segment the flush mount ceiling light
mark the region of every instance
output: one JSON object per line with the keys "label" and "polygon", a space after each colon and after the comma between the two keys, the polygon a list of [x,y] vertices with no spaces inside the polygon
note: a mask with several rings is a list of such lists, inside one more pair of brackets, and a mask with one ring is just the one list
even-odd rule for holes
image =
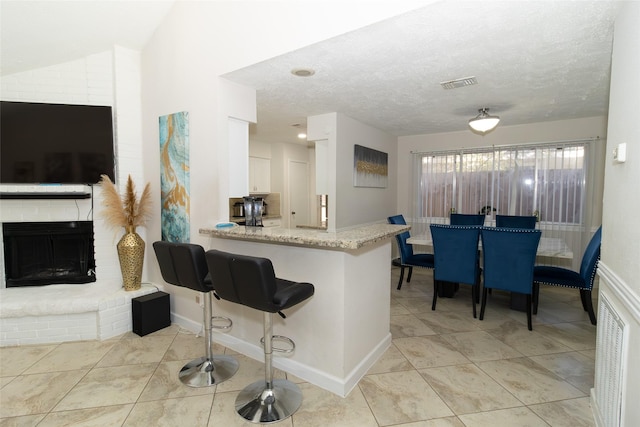
{"label": "flush mount ceiling light", "polygon": [[475,131],[483,134],[488,132],[494,129],[498,125],[500,118],[496,116],[489,115],[489,108],[481,108],[478,115],[474,118],[469,120],[469,126]]}
{"label": "flush mount ceiling light", "polygon": [[314,70],[310,68],[295,68],[291,70],[291,74],[292,74],[299,77],[307,77],[311,76],[315,74],[315,70]]}

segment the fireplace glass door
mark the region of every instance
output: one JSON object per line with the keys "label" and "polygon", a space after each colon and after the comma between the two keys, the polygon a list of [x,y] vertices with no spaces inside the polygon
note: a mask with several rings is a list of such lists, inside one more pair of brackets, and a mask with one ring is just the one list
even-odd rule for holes
{"label": "fireplace glass door", "polygon": [[93,225],[91,221],[71,221],[69,222],[35,222],[3,223],[3,231],[6,287],[12,287],[57,284],[75,284],[95,282],[95,261],[93,231]]}

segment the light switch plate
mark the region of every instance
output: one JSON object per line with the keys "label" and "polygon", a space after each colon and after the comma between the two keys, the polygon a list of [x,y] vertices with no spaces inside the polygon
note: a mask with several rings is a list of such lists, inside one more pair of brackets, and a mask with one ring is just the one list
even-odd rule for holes
{"label": "light switch plate", "polygon": [[614,150],[613,156],[614,160],[620,163],[621,163],[626,161],[626,143],[619,143]]}

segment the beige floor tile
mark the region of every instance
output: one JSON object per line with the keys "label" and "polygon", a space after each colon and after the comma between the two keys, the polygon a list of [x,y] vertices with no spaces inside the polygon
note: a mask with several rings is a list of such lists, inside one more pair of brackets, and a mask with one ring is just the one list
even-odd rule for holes
{"label": "beige floor tile", "polygon": [[[247,421],[238,414],[235,409],[235,400],[237,396],[237,392],[229,392],[223,393],[217,392],[214,397],[212,409],[207,426],[210,427],[254,427],[257,425],[248,421]],[[293,427],[293,417],[291,417],[272,425],[279,427]]]}
{"label": "beige floor tile", "polygon": [[495,361],[481,362],[476,365],[521,401],[527,405],[584,396],[582,392],[551,372],[527,358],[516,358]]}
{"label": "beige floor tile", "polygon": [[450,416],[454,414],[438,396],[419,373],[415,371],[404,371],[394,373],[370,375],[365,376],[360,382],[359,386],[380,426],[384,426]]}
{"label": "beige floor tile", "polygon": [[30,415],[8,418],[0,418],[0,427],[18,427],[37,426],[40,421],[45,417],[45,414],[40,414],[36,415]]}
{"label": "beige floor tile", "polygon": [[486,427],[509,426],[548,427],[547,423],[526,407],[520,407],[518,408],[504,409],[494,411],[463,415],[459,416],[466,427]]}
{"label": "beige floor tile", "polygon": [[508,358],[521,357],[522,354],[491,335],[484,331],[476,331],[472,332],[465,332],[441,335],[446,340],[463,355],[473,362],[504,359]]}
{"label": "beige floor tile", "polygon": [[76,342],[62,343],[38,362],[34,364],[24,372],[30,374],[57,371],[63,371],[83,369],[89,369],[95,366],[114,345],[117,341],[86,341],[82,342]]}
{"label": "beige floor tile", "polygon": [[[216,393],[220,392],[221,393],[232,391],[239,391],[243,389],[247,386],[259,380],[264,380],[265,376],[265,368],[264,361],[257,361],[242,355],[234,355],[237,359],[239,364],[239,368],[235,375],[226,381],[220,383],[217,387]],[[283,371],[274,368],[273,377],[275,379],[285,379],[285,374]]]}
{"label": "beige floor tile", "polygon": [[87,370],[80,370],[76,371],[56,372],[20,376],[5,386],[0,394],[0,417],[13,417],[22,415],[41,414],[48,412],[87,374]]}
{"label": "beige floor tile", "polygon": [[53,345],[16,346],[10,347],[0,347],[0,377],[20,375],[26,370],[56,348],[57,344]]}
{"label": "beige floor tile", "polygon": [[554,373],[586,394],[590,394],[590,390],[594,384],[594,370],[595,372],[594,360],[578,352],[570,352],[568,353],[563,353],[531,357],[532,360]]}
{"label": "beige floor tile", "polygon": [[204,387],[191,387],[184,384],[179,380],[179,373],[182,367],[189,361],[186,360],[182,361],[173,361],[160,363],[147,384],[137,402],[142,402],[165,399],[179,398],[199,395],[214,394],[216,390],[216,386]]}
{"label": "beige floor tile", "polygon": [[410,313],[415,314],[422,313],[427,311],[431,311],[431,298],[426,296],[418,296],[414,297],[409,297],[397,298],[396,301],[404,306]]}
{"label": "beige floor tile", "polygon": [[[537,317],[538,321],[545,323],[557,323],[583,321],[589,321],[589,314],[582,308],[581,301],[579,306],[570,303],[558,301],[551,301],[553,302],[539,303]],[[578,292],[576,289],[576,295]]]}
{"label": "beige floor tile", "polygon": [[574,427],[591,427],[595,426],[591,408],[588,397],[566,400],[530,406],[530,409],[552,426],[557,427],[569,426]]}
{"label": "beige floor tile", "polygon": [[596,344],[596,327],[589,322],[571,322],[567,323],[561,323],[550,325],[541,325],[536,329],[545,335],[558,341],[562,344],[567,346],[574,350],[585,350],[594,349]]}
{"label": "beige floor tile", "polygon": [[160,336],[135,338],[133,339],[124,339],[117,341],[106,355],[98,362],[97,367],[103,367],[127,365],[142,364],[158,362],[162,360],[163,356],[173,341],[174,336]]}
{"label": "beige floor tile", "polygon": [[378,361],[370,368],[367,374],[387,373],[391,372],[411,370],[413,367],[406,358],[393,343],[391,345]]}
{"label": "beige floor tile", "polygon": [[491,335],[523,354],[523,355],[528,356],[557,353],[571,351],[571,349],[558,341],[548,337],[537,329],[530,331],[521,324],[512,320],[505,323],[498,328],[487,330]]}
{"label": "beige floor tile", "polygon": [[390,304],[390,314],[391,316],[400,315],[406,315],[410,314],[409,310],[403,305],[397,301],[395,300],[397,299],[392,298]]}
{"label": "beige floor tile", "polygon": [[377,427],[378,425],[360,389],[356,386],[347,397],[343,398],[313,385],[307,383],[300,386],[303,397],[303,401],[301,407],[293,416],[293,424],[297,426],[313,427],[340,426]]}
{"label": "beige floor tile", "polygon": [[480,330],[474,321],[471,313],[465,314],[460,314],[455,312],[440,310],[433,311],[429,309],[427,312],[416,314],[417,317],[438,334],[443,334],[459,332],[464,332]]}
{"label": "beige floor tile", "polygon": [[13,379],[17,378],[16,376],[12,376],[10,377],[0,377],[0,389],[1,389],[6,385],[10,383]]}
{"label": "beige floor tile", "polygon": [[521,406],[522,403],[490,377],[473,364],[426,369],[419,371],[437,393],[457,415]]}
{"label": "beige floor tile", "polygon": [[[491,313],[488,312],[488,307],[485,312],[485,316],[483,320],[479,319],[480,308],[478,306],[478,319],[474,319],[474,322],[479,329],[486,330],[491,330],[506,327],[517,327],[523,330],[527,330],[527,320],[525,314],[511,309],[507,303],[503,306],[491,307]],[[535,324],[535,319],[533,319],[533,323]]]}
{"label": "beige floor tile", "polygon": [[140,395],[156,368],[158,364],[140,364],[101,368],[94,368],[56,405],[55,411],[78,409],[134,403]]}
{"label": "beige floor tile", "polygon": [[397,315],[391,316],[390,323],[390,330],[394,339],[397,338],[417,336],[433,335],[436,333],[413,314],[409,314],[407,315]]}
{"label": "beige floor tile", "polygon": [[[172,325],[146,335],[143,337],[152,337],[162,335],[167,335],[174,336],[179,333],[186,330],[178,325],[172,323]],[[123,339],[140,338],[140,336],[130,330],[119,338]]]}
{"label": "beige floor tile", "polygon": [[[460,284],[458,290],[453,297],[437,297],[436,310],[453,311],[466,316],[473,316],[473,312],[471,294],[471,286],[463,284]],[[479,304],[476,304],[476,308],[479,314]],[[431,292],[431,298],[433,295]]]}
{"label": "beige floor tile", "polygon": [[203,426],[207,424],[212,407],[213,395],[205,395],[203,396],[192,396],[179,399],[170,399],[137,403],[132,410],[129,416],[123,426],[130,426],[134,427],[141,426],[167,427],[182,426]]}
{"label": "beige floor tile", "polygon": [[121,426],[126,419],[134,405],[128,404],[126,405],[108,406],[96,408],[56,412],[50,412],[37,427],[55,427],[72,426],[93,427],[116,426]]}
{"label": "beige floor tile", "polygon": [[396,346],[416,369],[420,369],[434,367],[469,363],[468,359],[454,348],[453,346],[440,336],[428,336],[426,337],[417,337],[401,338],[393,341]]}
{"label": "beige floor tile", "polygon": [[[396,291],[399,269],[394,267],[390,284],[392,344],[349,395],[343,399],[292,375],[285,376],[299,385],[303,392],[303,403],[298,413],[276,425],[280,427],[309,426],[339,426],[448,427],[545,425],[560,426],[593,426],[588,396],[593,379],[596,328],[585,318],[577,292],[563,288],[547,287],[543,297],[544,308],[539,320],[534,315],[534,332],[526,330],[526,314],[509,309],[509,294],[496,292],[490,297],[484,322],[472,317],[469,287],[462,285],[454,298],[439,298],[436,312],[431,310],[432,270],[415,269],[411,282]],[[240,417],[235,410],[235,399],[241,389],[254,382],[264,380],[264,361],[251,359],[214,343],[214,354],[233,354],[241,367],[234,377],[214,387],[194,388],[183,385],[178,378],[178,372],[185,363],[204,355],[204,339],[176,325],[142,337],[129,332],[108,341],[0,348],[0,426],[60,426],[185,425],[219,427],[256,426]],[[284,372],[275,369],[275,378],[285,378]]]}
{"label": "beige floor tile", "polygon": [[[193,360],[197,358],[205,356],[205,338],[189,332],[184,332],[176,335],[164,356],[162,361],[189,360]],[[212,343],[212,350],[213,354],[224,354],[225,348],[217,343]]]}
{"label": "beige floor tile", "polygon": [[441,418],[423,421],[408,423],[398,424],[393,427],[465,427],[461,420],[456,417],[445,417]]}

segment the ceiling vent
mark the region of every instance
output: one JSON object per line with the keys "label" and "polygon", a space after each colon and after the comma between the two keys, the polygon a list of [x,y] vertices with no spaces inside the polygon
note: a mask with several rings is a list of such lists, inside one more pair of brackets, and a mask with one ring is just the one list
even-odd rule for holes
{"label": "ceiling vent", "polygon": [[463,87],[477,84],[477,80],[475,76],[467,77],[448,81],[440,82],[440,85],[445,89],[451,89]]}

